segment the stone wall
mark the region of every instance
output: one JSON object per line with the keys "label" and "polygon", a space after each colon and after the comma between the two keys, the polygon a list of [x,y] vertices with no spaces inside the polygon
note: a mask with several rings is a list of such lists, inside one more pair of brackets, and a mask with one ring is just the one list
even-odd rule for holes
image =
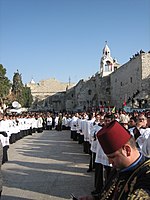
{"label": "stone wall", "polygon": [[[150,105],[150,90],[148,86],[150,81],[148,77],[150,74],[150,53],[142,53],[122,66],[117,70],[110,75],[111,83],[111,103],[115,105],[117,105],[117,107],[121,108],[124,101],[126,101],[127,102],[129,106],[135,107],[135,108],[139,106],[139,100],[147,100]],[[146,106],[145,105],[144,101],[142,103],[144,108]]]}
{"label": "stone wall", "polygon": [[[101,104],[109,107],[109,106],[113,107],[114,105],[117,109],[122,108],[124,100],[128,106],[135,108],[141,108],[150,107],[150,53],[141,53],[139,54],[107,76],[101,77],[100,71],[87,80],[81,80],[73,87],[69,88],[65,91],[57,93],[58,94],[51,95],[44,100],[40,103],[45,109],[50,110],[63,111],[61,110],[72,111],[82,111],[87,110],[101,106]],[[53,85],[53,89],[58,90]]]}

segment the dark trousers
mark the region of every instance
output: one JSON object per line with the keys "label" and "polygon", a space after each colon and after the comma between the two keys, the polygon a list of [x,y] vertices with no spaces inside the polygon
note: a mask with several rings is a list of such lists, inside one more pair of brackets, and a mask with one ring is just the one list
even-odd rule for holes
{"label": "dark trousers", "polygon": [[[98,192],[100,192],[107,181],[109,176],[111,172],[111,170],[112,168],[108,166],[105,166],[100,163],[95,163],[95,190]],[[104,172],[105,170],[105,174]],[[105,182],[104,180],[105,178]]]}
{"label": "dark trousers", "polygon": [[84,141],[83,146],[83,151],[88,154],[90,153],[90,146],[89,141]]}
{"label": "dark trousers", "polygon": [[90,150],[90,158],[89,169],[91,170],[95,169],[95,163],[96,153],[95,153]]}
{"label": "dark trousers", "polygon": [[73,140],[76,141],[78,140],[78,135],[77,131],[74,131],[73,134]]}
{"label": "dark trousers", "polygon": [[95,163],[95,189],[98,193],[99,192],[102,190],[103,186],[103,165],[100,163]]}
{"label": "dark trousers", "polygon": [[9,148],[9,146],[7,145],[3,147],[3,153],[2,164],[8,161],[8,156],[7,152]]}
{"label": "dark trousers", "polygon": [[84,140],[84,135],[80,135],[79,133],[78,138],[78,142],[79,144],[83,144]]}
{"label": "dark trousers", "polygon": [[62,125],[62,130],[66,130],[66,126],[64,125]]}
{"label": "dark trousers", "polygon": [[43,132],[43,128],[38,128],[37,131],[38,133],[42,133]]}
{"label": "dark trousers", "polygon": [[75,140],[77,137],[77,131],[75,131],[71,130],[71,139]]}
{"label": "dark trousers", "polygon": [[58,131],[62,131],[62,126],[63,125],[59,124],[58,123],[56,131],[57,130]]}
{"label": "dark trousers", "polygon": [[16,142],[15,134],[13,133],[12,133],[9,140],[10,144],[11,144]]}
{"label": "dark trousers", "polygon": [[46,129],[48,130],[52,130],[52,125],[47,125]]}

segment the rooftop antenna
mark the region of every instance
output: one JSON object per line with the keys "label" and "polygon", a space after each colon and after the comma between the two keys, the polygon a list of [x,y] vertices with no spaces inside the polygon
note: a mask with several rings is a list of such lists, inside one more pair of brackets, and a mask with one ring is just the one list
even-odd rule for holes
{"label": "rooftop antenna", "polygon": [[69,87],[71,83],[71,79],[69,75]]}

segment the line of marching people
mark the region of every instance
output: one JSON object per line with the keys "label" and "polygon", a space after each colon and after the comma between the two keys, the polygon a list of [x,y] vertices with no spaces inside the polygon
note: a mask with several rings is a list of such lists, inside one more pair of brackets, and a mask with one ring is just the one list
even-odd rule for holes
{"label": "line of marching people", "polygon": [[1,199],[2,187],[2,176],[1,165],[8,161],[8,153],[9,145],[14,143],[18,140],[28,135],[32,135],[32,133],[37,132],[42,132],[43,130],[43,120],[40,114],[31,114],[25,113],[27,114],[23,114],[15,115],[17,114],[11,115],[0,113],[0,197]]}
{"label": "line of marching people", "polygon": [[78,142],[79,144],[83,144],[83,151],[90,155],[89,163],[89,167],[86,172],[90,172],[94,171],[95,175],[94,190],[90,193],[94,196],[100,193],[108,178],[112,170],[112,167],[97,138],[97,132],[104,126],[108,125],[112,121],[116,120],[127,130],[128,130],[135,140],[137,145],[138,150],[143,154],[148,157],[150,157],[150,125],[148,122],[149,116],[146,117],[146,113],[137,113],[139,112],[131,113],[127,113],[123,111],[118,112],[120,113],[113,113],[109,112],[109,113],[100,112],[94,113],[96,112],[90,113],[77,113],[73,114],[70,121],[71,139]]}
{"label": "line of marching people", "polygon": [[36,132],[39,133],[44,131],[42,130],[53,130],[53,129],[58,131],[70,129],[71,114],[67,114],[57,113],[57,114],[46,112],[48,113],[44,113],[38,112],[34,113],[30,112],[31,113],[25,112],[27,113],[18,114],[12,113],[14,114],[4,114],[0,113],[0,140],[2,144],[3,153],[2,160],[2,164],[3,164],[8,161],[8,153],[9,145],[12,144],[28,135],[31,135]]}
{"label": "line of marching people", "polygon": [[28,135],[32,135],[32,133],[38,132],[42,132],[43,130],[43,120],[41,115],[39,114],[31,114],[25,113],[27,114],[23,114],[15,115],[17,114],[12,115],[4,114],[0,114],[0,140],[3,148],[3,152],[2,163],[3,164],[8,161],[8,153],[9,145],[14,143],[18,140],[19,140]]}
{"label": "line of marching people", "polygon": [[25,112],[27,113],[15,114],[17,113],[7,114],[0,113],[0,197],[1,199],[2,187],[2,176],[1,165],[7,162],[9,158],[8,159],[9,147],[10,145],[23,138],[34,133],[40,133],[44,131],[42,130],[51,130],[53,129],[58,130],[71,128],[69,126],[68,119],[71,119],[65,115],[62,120],[62,115],[61,113],[57,114],[50,113],[34,112]]}

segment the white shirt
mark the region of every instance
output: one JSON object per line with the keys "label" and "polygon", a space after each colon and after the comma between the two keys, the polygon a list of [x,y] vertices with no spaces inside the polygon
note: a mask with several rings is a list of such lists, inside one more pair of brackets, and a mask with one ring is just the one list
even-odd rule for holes
{"label": "white shirt", "polygon": [[96,134],[102,127],[97,124],[96,123],[93,127],[92,131],[91,132],[91,138],[90,136],[91,140],[91,151],[95,153],[96,153],[97,149],[97,141]]}
{"label": "white shirt", "polygon": [[73,115],[71,122],[70,121],[71,131],[76,131],[77,129],[77,120],[78,118],[74,116]]}
{"label": "white shirt", "polygon": [[37,120],[37,126],[38,128],[42,128],[43,126],[43,121],[42,117],[39,117]]}
{"label": "white shirt", "polygon": [[146,157],[150,157],[150,134],[148,138],[148,139],[144,141],[141,152],[142,152],[142,155],[143,153]]}
{"label": "white shirt", "polygon": [[150,134],[150,128],[145,128],[147,129],[140,128],[139,130],[141,135],[137,138],[136,142],[137,142],[140,148],[141,151],[143,145],[145,141],[146,140],[147,140]]}
{"label": "white shirt", "polygon": [[47,124],[48,126],[52,125],[52,117],[47,117]]}
{"label": "white shirt", "polygon": [[[108,158],[104,152],[98,140],[99,139],[96,140],[97,142],[96,157],[95,162],[97,163],[101,163],[103,165],[107,166],[111,166],[113,165],[109,164],[109,162]],[[102,128],[101,126],[99,130]]]}

